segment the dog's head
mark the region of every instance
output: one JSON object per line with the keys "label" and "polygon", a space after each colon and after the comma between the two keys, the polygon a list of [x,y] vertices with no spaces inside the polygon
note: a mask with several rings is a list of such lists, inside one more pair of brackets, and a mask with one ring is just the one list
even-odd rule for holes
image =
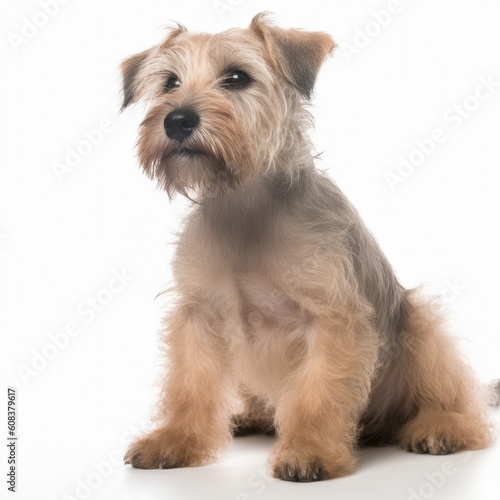
{"label": "dog's head", "polygon": [[249,29],[234,29],[218,34],[190,33],[182,26],[173,29],[162,43],[125,60],[122,65],[124,93],[123,107],[140,100],[146,100],[150,106],[140,130],[138,145],[140,162],[148,175],[157,179],[160,185],[171,195],[176,192],[187,194],[192,191],[205,195],[245,182],[257,173],[277,169],[287,169],[290,164],[300,162],[306,140],[306,130],[310,124],[304,105],[310,98],[320,66],[335,45],[331,37],[323,33],[279,28],[271,24],[263,13],[253,19]]}

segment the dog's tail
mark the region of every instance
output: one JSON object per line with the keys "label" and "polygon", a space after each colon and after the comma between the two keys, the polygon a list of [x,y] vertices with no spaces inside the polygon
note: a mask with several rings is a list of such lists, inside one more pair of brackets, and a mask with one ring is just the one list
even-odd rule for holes
{"label": "dog's tail", "polygon": [[487,384],[485,388],[487,394],[489,406],[494,407],[500,407],[500,379],[494,381]]}

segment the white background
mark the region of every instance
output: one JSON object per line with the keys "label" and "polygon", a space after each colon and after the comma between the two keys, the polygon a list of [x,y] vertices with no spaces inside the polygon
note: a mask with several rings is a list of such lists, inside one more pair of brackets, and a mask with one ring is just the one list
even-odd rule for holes
{"label": "white background", "polygon": [[[322,69],[312,110],[317,119],[314,140],[318,151],[324,151],[319,167],[327,169],[358,208],[407,287],[427,283],[429,293],[444,293],[452,327],[483,380],[500,377],[499,354],[498,296],[500,240],[498,234],[500,150],[500,86],[478,103],[472,97],[482,78],[500,82],[500,6],[497,0],[402,0],[386,27],[375,24],[373,13],[393,6],[386,0],[369,0],[320,2],[223,0],[218,11],[212,0],[178,1],[67,0],[42,27],[25,28],[28,21],[45,22],[39,1],[2,1],[1,17],[0,144],[0,284],[1,372],[0,435],[6,435],[6,386],[16,386],[18,393],[18,499],[197,499],[238,500],[279,498],[496,499],[499,489],[500,444],[486,451],[442,457],[417,456],[392,448],[363,450],[358,470],[348,478],[307,485],[284,483],[270,478],[264,471],[273,439],[260,437],[241,438],[218,463],[201,468],[145,472],[118,465],[102,465],[110,457],[122,456],[131,437],[146,422],[154,402],[159,365],[157,330],[163,301],[155,295],[169,282],[172,234],[187,203],[177,199],[172,205],[138,169],[134,148],[136,132],[144,110],[139,106],[119,116],[116,111],[120,96],[119,62],[161,40],[168,19],[180,21],[191,30],[219,31],[234,26],[247,26],[254,13],[272,10],[281,25],[328,31],[343,47],[358,46],[354,55],[341,50]],[[392,191],[384,175],[397,171],[400,156],[408,158],[419,140],[430,138],[435,128],[443,128],[447,139]],[[86,133],[104,125],[103,137],[73,169],[58,178],[53,165],[65,162],[70,148],[80,147]],[[74,323],[79,331],[58,352],[49,346],[53,337]],[[106,290],[115,272],[128,275],[122,291],[111,295]],[[10,498],[5,480],[6,446],[1,445],[1,497]],[[111,301],[91,316],[87,300],[93,296]],[[466,119],[453,121],[453,107],[466,102],[470,109]],[[366,48],[359,48],[367,23],[370,34]],[[31,368],[34,361],[37,370],[22,378],[19,367]],[[44,350],[53,359],[33,361]]]}

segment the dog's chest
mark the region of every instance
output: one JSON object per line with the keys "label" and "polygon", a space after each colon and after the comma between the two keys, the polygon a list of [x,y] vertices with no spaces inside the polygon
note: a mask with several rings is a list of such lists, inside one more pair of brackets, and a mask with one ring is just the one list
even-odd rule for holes
{"label": "dog's chest", "polygon": [[230,337],[233,348],[232,354],[234,365],[243,384],[251,390],[265,398],[272,400],[279,395],[284,379],[296,365],[304,351],[304,346],[309,346],[314,336],[314,322],[300,305],[259,274],[248,275],[239,276],[233,280],[238,295],[237,320],[240,326],[241,335],[235,334],[235,330],[231,330]]}
{"label": "dog's chest", "polygon": [[243,329],[252,336],[268,330],[279,330],[283,333],[299,330],[307,325],[310,319],[307,313],[301,309],[300,305],[271,283],[264,276],[254,275],[242,275],[236,277],[235,282],[240,299],[239,315]]}

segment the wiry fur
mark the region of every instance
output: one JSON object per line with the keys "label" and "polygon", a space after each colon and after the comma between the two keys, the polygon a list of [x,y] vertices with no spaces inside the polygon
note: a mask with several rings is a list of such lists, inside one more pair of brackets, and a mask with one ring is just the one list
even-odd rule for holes
{"label": "wiry fur", "polygon": [[[203,464],[215,458],[234,434],[277,431],[277,442],[271,458],[272,474],[285,480],[308,481],[341,476],[354,470],[358,443],[398,443],[409,450],[436,454],[485,447],[492,441],[484,395],[444,328],[436,307],[414,290],[405,290],[356,211],[334,183],[315,168],[307,131],[312,121],[306,106],[321,64],[335,45],[327,34],[280,29],[259,14],[248,29],[236,29],[214,35],[189,33],[182,26],[172,31],[163,43],[124,62],[124,106],[143,98],[151,104],[140,129],[139,158],[144,170],[171,195],[178,192],[197,199],[179,239],[173,267],[177,300],[166,321],[165,342],[170,362],[160,403],[158,429],[132,444],[125,459],[135,467],[164,468]],[[181,143],[166,136],[162,122],[170,111],[182,108],[193,110],[200,116],[200,125]],[[225,74],[240,69],[251,75],[252,83],[243,89],[231,90],[220,85]],[[165,92],[165,81],[173,75],[182,83],[174,91]]]}

